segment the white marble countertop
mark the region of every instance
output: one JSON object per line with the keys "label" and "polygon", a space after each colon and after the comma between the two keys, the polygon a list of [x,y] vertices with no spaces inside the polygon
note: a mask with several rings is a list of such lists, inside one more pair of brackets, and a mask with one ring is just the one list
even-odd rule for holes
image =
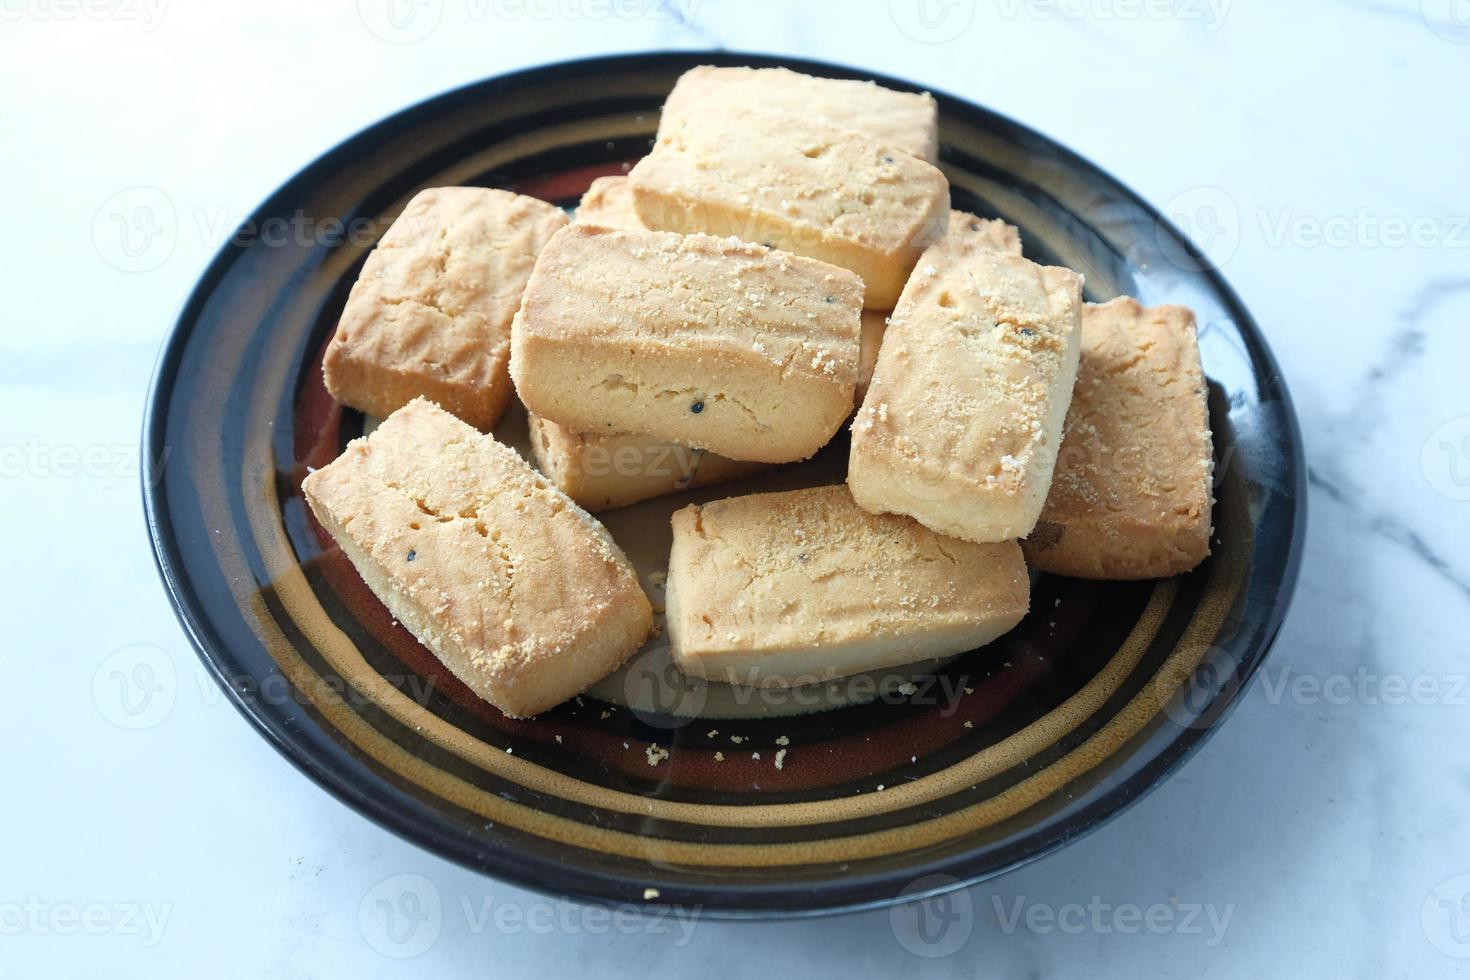
{"label": "white marble countertop", "polygon": [[[0,5],[0,158],[3,162],[0,462],[7,513],[6,601],[16,675],[0,691],[7,802],[0,814],[0,972],[7,976],[434,976],[563,975],[580,968],[611,976],[672,977],[696,970],[754,977],[844,974],[1431,977],[1470,973],[1470,696],[1465,635],[1470,623],[1470,192],[1467,188],[1470,20],[1463,0],[871,0],[826,6],[718,0],[386,0],[222,4],[200,0],[5,0]],[[1224,729],[1165,786],[1088,839],[955,901],[956,923],[939,944],[917,943],[884,912],[766,926],[700,921],[660,926],[602,917],[485,879],[420,852],[348,810],[276,756],[208,681],[171,614],[148,549],[137,488],[137,443],[143,398],[158,346],[185,292],[234,223],[300,166],[350,133],[425,96],[501,71],[595,53],[709,45],[801,55],[869,67],[963,95],[1023,120],[1088,156],[1156,203],[1216,202],[1212,249],[1273,343],[1297,401],[1311,467],[1310,524],[1298,597],[1269,664]],[[368,912],[424,881],[443,899],[443,921],[400,961]],[[142,716],[124,714],[106,667],[140,644],[169,675],[169,692]],[[156,222],[114,223],[162,200]]]}

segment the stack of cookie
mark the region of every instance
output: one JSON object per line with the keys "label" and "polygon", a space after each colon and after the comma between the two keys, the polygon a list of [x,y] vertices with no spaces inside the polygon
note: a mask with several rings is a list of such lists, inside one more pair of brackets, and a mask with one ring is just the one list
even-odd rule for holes
{"label": "stack of cookie", "polygon": [[[337,399],[387,421],[303,485],[313,511],[390,610],[475,691],[513,717],[535,714],[587,688],[644,643],[653,612],[624,553],[590,513],[810,458],[852,418],[847,484],[733,497],[675,511],[667,585],[667,628],[676,663],[690,675],[741,684],[795,684],[964,652],[1004,634],[1026,615],[1031,568],[1099,579],[1181,574],[1208,554],[1213,456],[1192,314],[1180,307],[1144,308],[1131,299],[1084,305],[1079,274],[1026,260],[1016,228],[953,210],[937,160],[938,120],[933,97],[770,69],[695,68],[671,92],[652,151],[625,176],[594,181],[570,225],[556,207],[504,191],[438,187],[415,197],[368,260],[325,356],[325,383]],[[534,467],[489,434],[515,394],[528,409]],[[644,471],[593,464],[613,457],[679,462]]]}

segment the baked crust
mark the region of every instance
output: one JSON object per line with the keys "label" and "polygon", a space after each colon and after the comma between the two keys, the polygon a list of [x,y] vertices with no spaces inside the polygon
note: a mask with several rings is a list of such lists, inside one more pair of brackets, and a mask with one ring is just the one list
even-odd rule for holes
{"label": "baked crust", "polygon": [[414,196],[372,252],[353,287],[323,361],[326,387],[337,400],[381,419],[419,396],[427,397],[474,426],[488,431],[502,416],[512,391],[507,369],[510,325],[537,254],[553,233],[567,223],[563,211],[545,202],[500,190],[466,187],[428,188]]}
{"label": "baked crust", "polygon": [[938,117],[936,101],[929,93],[907,93],[884,88],[871,81],[829,79],[802,74],[783,68],[763,68],[698,66],[681,75],[665,103],[660,120],[660,133],[689,116],[733,108],[752,107],[812,116],[894,146],[928,163],[938,160]]}
{"label": "baked crust", "polygon": [[631,184],[626,176],[604,176],[594,180],[582,197],[573,217],[575,223],[596,225],[613,229],[630,230],[646,230],[636,212]]}
{"label": "baked crust", "polygon": [[890,320],[869,390],[853,423],[848,480],[857,502],[870,511],[908,514],[939,532],[974,541],[1005,541],[1029,533],[1040,514],[1061,440],[1061,428],[1077,372],[1082,278],[1068,269],[1040,266],[1016,255],[994,251],[970,239],[954,238],[931,248],[920,262]]}
{"label": "baked crust", "polygon": [[865,307],[891,309],[923,248],[946,233],[949,204],[948,180],[936,168],[888,144],[813,117],[772,111],[729,108],[707,113],[691,113],[662,128],[654,148],[629,174],[639,218],[649,229],[729,235],[828,262],[858,274],[866,285]]}
{"label": "baked crust", "polygon": [[817,261],[725,238],[613,230],[575,223],[555,235],[537,263],[512,330],[511,372],[520,397],[531,412],[580,432],[635,432],[735,459],[774,463],[805,459],[826,443],[851,411],[857,372],[862,284],[853,274]]}
{"label": "baked crust", "polygon": [[1207,405],[1207,386],[1200,362],[1194,313],[1181,305],[1146,308],[1133,298],[1126,297],[1083,307],[1081,360],[1056,471],[1038,524],[1023,546],[1030,564],[1046,572],[1093,579],[1141,579],[1177,575],[1196,567],[1210,552],[1214,457]]}
{"label": "baked crust", "polygon": [[416,399],[384,420],[369,437],[353,440],[338,459],[308,476],[302,486],[313,513],[391,612],[468,687],[511,717],[530,717],[571,697],[616,668],[644,641],[651,624],[651,607],[628,560],[602,526],[537,473],[514,451],[423,399]]}
{"label": "baked crust", "polygon": [[[983,219],[966,212],[951,210],[947,233],[949,237],[971,242],[974,246],[1020,255],[1022,247],[1018,229],[998,219]],[[863,314],[858,383],[855,394],[857,406],[861,405],[872,377],[883,338],[891,311],[865,310]]]}
{"label": "baked crust", "polygon": [[666,592],[668,630],[675,662],[689,675],[739,684],[801,684],[963,652],[982,645],[1009,631],[1026,615],[1030,583],[1019,547],[1014,541],[980,544],[943,537],[905,516],[872,514],[857,506],[845,486],[836,486],[739,497],[683,508],[671,517],[674,534]]}
{"label": "baked crust", "polygon": [[562,491],[589,511],[596,512],[630,505],[644,500],[748,476],[765,469],[767,464],[734,460],[711,453],[632,433],[582,433],[534,415],[529,417],[531,449],[538,468]]}
{"label": "baked crust", "polygon": [[958,243],[964,247],[1002,252],[1021,256],[1023,250],[1018,228],[998,219],[984,219],[968,212],[951,210],[947,227],[947,240]]}

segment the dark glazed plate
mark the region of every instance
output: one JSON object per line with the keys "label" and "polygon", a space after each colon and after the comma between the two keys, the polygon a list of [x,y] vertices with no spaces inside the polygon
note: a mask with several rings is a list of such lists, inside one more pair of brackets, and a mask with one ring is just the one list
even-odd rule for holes
{"label": "dark glazed plate", "polygon": [[1123,294],[1190,305],[1198,312],[1218,458],[1215,555],[1178,580],[1109,584],[1040,577],[1028,620],[1003,640],[945,664],[908,696],[798,717],[686,724],[585,698],[530,721],[510,721],[468,695],[392,620],[309,521],[298,488],[307,467],[332,459],[363,420],[334,406],[320,384],[319,356],[366,252],[412,194],[427,185],[504,186],[571,204],[590,181],[646,153],[661,101],[680,72],[699,63],[781,65],[821,76],[876,77],[840,66],[739,54],[646,54],[573,62],[507,75],[439,96],[379,123],[313,162],[270,197],[208,267],[173,328],[157,369],[144,430],[144,498],[153,546],[170,597],[200,656],[243,713],[285,756],[353,808],[438,854],[524,886],[602,900],[696,904],[717,915],[778,916],[885,905],[911,884],[934,891],[995,876],[1091,830],[1159,782],[1204,740],[1267,654],[1293,589],[1304,522],[1301,445],[1287,390],[1258,329],[1232,290],[1154,209],[1085,160],[1021,125],[954,97],[940,95],[942,158],[957,206],[1019,225],[1029,258],[1083,271],[1089,300]]}

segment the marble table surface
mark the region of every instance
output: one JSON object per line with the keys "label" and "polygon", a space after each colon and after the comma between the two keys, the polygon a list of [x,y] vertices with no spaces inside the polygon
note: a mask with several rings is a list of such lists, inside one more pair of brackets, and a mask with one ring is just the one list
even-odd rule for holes
{"label": "marble table surface", "polygon": [[[863,0],[825,5],[721,0],[380,0],[220,3],[197,0],[3,0],[0,15],[3,330],[0,334],[0,492],[6,505],[5,604],[16,676],[0,689],[6,804],[0,811],[0,974],[7,976],[454,976],[547,975],[780,977],[877,972],[895,976],[1426,977],[1470,974],[1470,711],[1466,635],[1470,622],[1470,184],[1470,8],[1461,0]],[[1168,783],[1101,830],[1044,860],[953,899],[940,942],[927,942],[889,912],[767,925],[618,918],[505,886],[436,859],[360,818],[282,761],[207,679],[175,621],[154,570],[139,505],[137,440],[145,390],[165,328],[209,256],[245,213],[306,161],[356,130],[418,99],[493,73],[582,55],[670,47],[744,49],[843,61],[957,93],[1025,121],[1094,160],[1156,203],[1183,212],[1265,328],[1297,399],[1310,465],[1310,520],[1299,593],[1271,659],[1223,730]],[[377,913],[425,887],[442,898],[443,915],[404,946]],[[161,694],[139,714],[115,668],[143,657]]]}

